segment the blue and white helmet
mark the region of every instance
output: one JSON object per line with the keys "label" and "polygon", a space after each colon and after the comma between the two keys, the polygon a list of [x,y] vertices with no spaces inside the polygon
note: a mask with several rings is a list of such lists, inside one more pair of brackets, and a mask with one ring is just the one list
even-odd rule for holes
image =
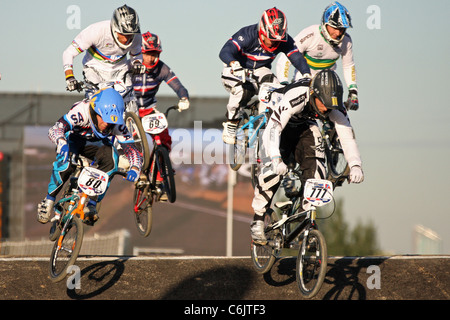
{"label": "blue and white helmet", "polygon": [[[95,136],[101,139],[107,138],[110,134],[115,125],[123,125],[124,121],[123,117],[124,113],[124,102],[122,96],[117,91],[110,87],[107,87],[96,92],[92,97],[90,101],[89,111],[92,128]],[[103,121],[109,124],[107,128],[103,131],[99,129],[98,125],[97,114],[101,117]]]}
{"label": "blue and white helmet", "polygon": [[322,18],[321,25],[322,23],[321,30],[323,35],[328,42],[333,45],[337,45],[342,42],[345,35],[345,31],[339,39],[333,39],[329,34],[326,28],[326,24],[334,28],[343,29],[351,28],[352,27],[350,14],[346,8],[343,5],[336,1],[329,5],[324,11]]}

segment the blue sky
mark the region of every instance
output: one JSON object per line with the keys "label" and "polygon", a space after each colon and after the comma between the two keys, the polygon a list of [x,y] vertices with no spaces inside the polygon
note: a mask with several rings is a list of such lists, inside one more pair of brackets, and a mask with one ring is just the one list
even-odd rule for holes
{"label": "blue sky", "polygon": [[[343,2],[352,15],[353,28],[349,32],[353,38],[361,109],[350,114],[362,156],[366,178],[362,185],[346,185],[335,192],[344,199],[345,218],[351,223],[370,220],[377,226],[381,248],[398,253],[412,253],[412,232],[414,225],[421,224],[434,230],[442,237],[444,253],[450,254],[450,211],[446,202],[450,172],[446,167],[450,154],[448,80],[450,72],[450,43],[446,36],[450,4],[448,0],[418,1],[357,0]],[[175,71],[192,96],[227,96],[220,82],[221,63],[217,55],[224,42],[242,26],[256,23],[265,9],[276,6],[287,14],[289,32],[293,37],[303,28],[320,22],[321,14],[330,1],[269,1],[231,0],[226,2],[191,0],[161,1],[127,1],[126,3],[136,9],[140,17],[142,31],[151,31],[161,36],[163,48],[162,59]],[[3,2],[0,14],[0,24],[3,36],[0,54],[0,92],[66,92],[62,67],[62,52],[82,29],[95,22],[110,19],[113,10],[124,1],[19,1]],[[66,11],[71,4],[80,8],[80,29],[69,29],[66,24],[71,15]],[[375,13],[369,10],[374,4],[379,10],[379,29],[369,28]],[[75,73],[80,79],[81,59],[80,55],[75,62]],[[162,86],[159,94],[174,94],[166,86]]]}

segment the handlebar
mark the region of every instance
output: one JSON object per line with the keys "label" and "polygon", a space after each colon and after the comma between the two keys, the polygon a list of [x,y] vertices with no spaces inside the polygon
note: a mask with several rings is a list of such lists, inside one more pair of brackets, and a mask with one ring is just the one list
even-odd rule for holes
{"label": "handlebar", "polygon": [[165,116],[167,117],[171,109],[172,110],[178,110],[178,106],[174,105],[166,109],[166,111],[164,113]]}

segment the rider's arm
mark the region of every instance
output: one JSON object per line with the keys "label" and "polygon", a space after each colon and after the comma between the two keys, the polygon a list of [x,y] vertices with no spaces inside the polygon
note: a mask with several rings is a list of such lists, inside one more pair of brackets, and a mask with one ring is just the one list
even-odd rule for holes
{"label": "rider's arm", "polygon": [[233,61],[237,61],[237,58],[239,54],[239,49],[241,49],[237,46],[236,41],[235,43],[231,37],[224,45],[221,50],[219,54],[219,58],[228,66],[230,66]]}
{"label": "rider's arm", "polygon": [[142,49],[141,51],[142,43],[142,38],[141,34],[136,34],[134,37],[130,52],[130,61],[132,66],[135,63],[141,63],[143,62]]}
{"label": "rider's arm", "polygon": [[337,133],[346,159],[350,168],[356,165],[361,167],[362,163],[359,150],[355,139],[355,135],[353,129],[347,116],[343,112],[336,110],[332,110],[329,116],[330,120],[334,122]]}
{"label": "rider's arm", "polygon": [[122,125],[118,126],[116,125],[114,129],[113,134],[116,138],[118,142],[121,146],[123,150],[125,155],[129,161],[130,167],[135,167],[136,171],[140,172],[142,167],[143,161],[141,154],[136,147],[133,139],[126,126]]}
{"label": "rider's arm", "polygon": [[162,63],[161,71],[160,72],[160,76],[172,89],[177,95],[179,99],[185,98],[189,99],[189,95],[187,89],[184,87],[179,79],[171,69],[164,63],[160,60],[160,63]]}
{"label": "rider's arm", "polygon": [[284,45],[282,50],[286,55],[289,60],[296,69],[300,71],[303,75],[307,74],[311,74],[310,68],[309,67],[303,55],[299,50],[292,37],[288,36],[288,40],[287,41]]}
{"label": "rider's arm", "polygon": [[58,144],[58,140],[62,138],[63,139],[65,139],[65,133],[69,131],[70,131],[70,125],[64,117],[62,117],[49,129],[48,134],[49,139],[55,144]]}
{"label": "rider's arm", "polygon": [[242,55],[243,49],[251,45],[252,40],[255,36],[256,25],[250,25],[252,26],[243,27],[231,37],[227,41],[222,48],[219,54],[219,58],[228,66],[231,66],[231,62],[237,61],[243,66],[245,67],[244,58]]}
{"label": "rider's arm", "polygon": [[291,65],[290,61],[284,53],[280,53],[278,57],[276,65],[276,75],[280,83],[288,83],[289,81],[289,69]]}
{"label": "rider's arm", "polygon": [[352,42],[350,35],[346,34],[343,41],[342,46],[342,61],[343,73],[345,81],[349,90],[355,90],[357,93],[356,75],[355,62],[354,64]]}
{"label": "rider's arm", "polygon": [[96,37],[97,33],[95,30],[95,24],[89,26],[80,32],[74,39],[71,44],[67,47],[63,53],[63,65],[66,78],[71,75],[73,76],[73,64],[74,58],[94,44]]}
{"label": "rider's arm", "polygon": [[279,144],[281,132],[287,124],[293,115],[302,112],[307,102],[307,96],[308,86],[301,86],[299,81],[298,85],[292,87],[284,93],[280,100],[273,109],[273,111],[263,135],[263,143],[268,156],[272,158],[276,157],[280,155]]}

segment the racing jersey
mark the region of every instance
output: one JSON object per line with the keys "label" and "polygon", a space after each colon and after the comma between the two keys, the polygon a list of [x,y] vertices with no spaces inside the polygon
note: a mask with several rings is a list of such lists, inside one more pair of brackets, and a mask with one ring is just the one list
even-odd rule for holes
{"label": "racing jersey", "polygon": [[[280,156],[279,143],[279,136],[288,123],[293,123],[315,119],[309,101],[309,79],[301,79],[298,81],[285,87],[284,90],[277,90],[273,92],[269,103],[273,104],[273,110],[263,134],[263,144],[268,156],[272,158],[276,156]],[[357,146],[352,127],[347,116],[344,114],[345,107],[343,111],[334,109],[328,114],[328,118],[334,123],[345,157],[350,167],[357,165],[361,166],[361,160],[359,151]],[[315,122],[311,121],[312,125]]]}
{"label": "racing jersey", "polygon": [[308,65],[296,46],[292,37],[287,35],[287,42],[281,42],[277,49],[272,52],[265,51],[261,46],[258,34],[258,24],[255,24],[242,28],[227,41],[222,48],[219,54],[220,59],[228,66],[233,61],[239,61],[242,67],[248,69],[255,69],[263,67],[271,68],[271,65],[273,61],[279,53],[284,53],[292,64],[303,73],[310,73]]}
{"label": "racing jersey", "polygon": [[142,62],[141,45],[142,39],[141,34],[134,34],[133,43],[129,48],[125,49],[120,48],[116,43],[111,33],[110,20],[106,20],[92,24],[78,34],[72,42],[63,53],[63,62],[64,68],[68,67],[72,67],[74,58],[81,53],[87,51],[82,62],[84,66],[104,71],[113,71],[128,68],[128,64],[127,53],[130,53],[131,61],[138,60]]}
{"label": "racing jersey", "polygon": [[187,89],[182,84],[173,71],[163,62],[160,59],[155,67],[146,71],[145,74],[134,76],[133,83],[134,91],[137,102],[139,108],[148,108],[152,106],[157,102],[156,95],[162,82],[165,81],[174,91],[180,99],[184,97],[189,98]]}
{"label": "racing jersey", "polygon": [[[355,64],[353,58],[352,41],[350,36],[347,32],[339,45],[335,46],[330,45],[324,38],[320,31],[321,25],[312,25],[302,30],[294,39],[299,50],[304,56],[311,70],[311,75],[314,75],[321,70],[326,69],[336,70],[336,61],[342,56],[343,75],[346,83],[349,89],[356,89],[356,77]],[[280,56],[277,62],[276,69],[276,74],[280,82],[288,81],[290,62],[285,56]],[[296,74],[295,79],[301,78],[301,74]]]}
{"label": "racing jersey", "polygon": [[[90,106],[89,101],[85,99],[74,104],[68,113],[59,119],[49,130],[48,137],[53,143],[57,144],[58,139],[62,138],[67,140],[68,134],[74,134],[79,136],[88,141],[101,141],[105,144],[110,144],[111,142],[107,139],[101,139],[96,137],[93,131],[89,113]],[[142,165],[142,156],[134,144],[134,141],[126,126],[127,125],[115,125],[111,132],[111,137],[115,136],[117,140],[121,145],[126,156],[131,166],[134,166],[140,169]]]}

